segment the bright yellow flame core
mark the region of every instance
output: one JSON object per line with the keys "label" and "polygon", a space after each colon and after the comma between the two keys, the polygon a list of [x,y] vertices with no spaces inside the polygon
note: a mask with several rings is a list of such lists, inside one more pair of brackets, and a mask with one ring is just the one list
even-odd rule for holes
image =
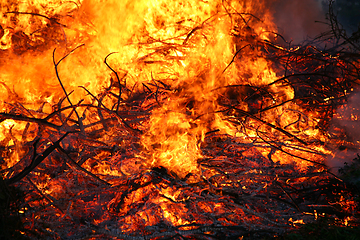
{"label": "bright yellow flame core", "polygon": [[[158,109],[152,112],[152,116],[149,122],[149,130],[143,136],[141,140],[146,150],[152,153],[152,159],[149,166],[162,166],[182,177],[190,173],[196,174],[200,172],[196,159],[203,157],[199,146],[207,131],[216,130],[235,136],[238,132],[236,127],[223,119],[220,114],[215,114],[220,108],[217,101],[227,85],[238,84],[246,84],[257,86],[269,84],[277,79],[276,73],[272,70],[268,62],[251,47],[237,45],[239,39],[231,33],[235,28],[243,32],[246,28],[243,20],[239,20],[239,13],[251,10],[252,4],[242,4],[235,1],[226,2],[228,13],[218,1],[209,2],[195,1],[190,1],[175,2],[163,2],[151,5],[145,18],[145,24],[149,35],[168,44],[176,44],[177,49],[175,53],[179,60],[174,62],[170,61],[164,63],[166,67],[154,68],[149,68],[153,76],[161,76],[165,70],[170,71],[178,77],[171,85],[177,87],[173,97],[166,102]],[[252,35],[259,37],[258,41],[269,39],[266,30],[271,30],[273,26],[270,21],[267,29],[259,26]],[[252,57],[238,59],[230,65],[235,53],[242,47]],[[291,92],[283,94],[285,100],[293,97],[292,89],[285,89]],[[241,39],[252,36],[251,33],[240,33],[246,36],[239,36]],[[160,48],[165,46],[161,43],[156,47]],[[275,85],[273,91],[277,91]]]}
{"label": "bright yellow flame core", "polygon": [[199,146],[197,142],[201,134],[201,132],[195,128],[191,127],[196,123],[190,119],[186,114],[169,110],[168,111],[165,106],[163,108],[153,112],[152,116],[150,120],[151,125],[148,133],[143,136],[142,142],[147,150],[148,151],[153,153],[151,166],[162,166],[173,172],[177,173],[180,177],[184,177],[188,173],[198,173],[197,164],[196,159],[201,157]]}

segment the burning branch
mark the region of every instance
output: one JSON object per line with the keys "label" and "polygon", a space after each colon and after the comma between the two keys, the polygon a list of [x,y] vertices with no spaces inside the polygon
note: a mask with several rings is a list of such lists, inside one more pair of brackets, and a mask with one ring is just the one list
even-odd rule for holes
{"label": "burning branch", "polygon": [[6,181],[7,184],[12,184],[18,181],[19,181],[27,175],[33,170],[45,159],[52,153],[55,149],[60,148],[60,142],[69,134],[75,132],[67,132],[58,140],[45,150],[41,155],[37,155],[36,150],[36,146],[39,140],[38,138],[34,143],[34,154],[33,159],[30,165],[26,167],[23,171],[16,175]]}
{"label": "burning branch", "polygon": [[5,113],[0,113],[0,117],[2,118],[0,121],[3,121],[7,119],[17,120],[22,121],[29,122],[33,122],[38,124],[47,126],[56,130],[60,130],[60,126],[57,125],[49,122],[48,123],[47,118],[43,119],[34,118],[28,117],[22,115],[18,115]]}

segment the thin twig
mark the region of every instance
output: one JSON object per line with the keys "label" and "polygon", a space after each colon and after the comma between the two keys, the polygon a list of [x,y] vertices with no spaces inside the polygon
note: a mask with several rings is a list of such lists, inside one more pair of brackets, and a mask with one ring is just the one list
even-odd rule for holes
{"label": "thin twig", "polygon": [[[111,53],[110,53],[105,57],[104,62],[106,65],[115,75],[119,85],[119,93],[117,105],[116,110],[116,112],[118,112],[121,100],[123,99],[121,99],[122,91],[122,87],[118,73],[107,63],[107,60],[110,55],[117,53],[118,52],[113,52]],[[126,73],[124,77],[128,74]]]}
{"label": "thin twig", "polygon": [[[53,54],[53,62],[55,69],[56,76],[61,86],[70,105],[73,106],[73,105],[61,80],[59,75],[58,68],[58,67],[61,62],[62,61],[76,50],[81,47],[85,45],[86,44],[82,44],[76,47],[63,57],[57,62],[56,63],[55,56],[56,48],[54,49]],[[74,110],[76,114],[78,119],[78,123],[81,131],[84,131],[83,126],[82,119],[74,107]]]}
{"label": "thin twig", "polygon": [[53,22],[61,26],[66,27],[66,25],[59,23],[56,19],[52,17],[48,17],[44,15],[38,13],[22,12],[14,11],[10,11],[12,12],[5,12],[5,14],[11,13],[12,14],[17,14],[21,15],[19,14],[28,15],[37,16],[45,18],[52,22]]}

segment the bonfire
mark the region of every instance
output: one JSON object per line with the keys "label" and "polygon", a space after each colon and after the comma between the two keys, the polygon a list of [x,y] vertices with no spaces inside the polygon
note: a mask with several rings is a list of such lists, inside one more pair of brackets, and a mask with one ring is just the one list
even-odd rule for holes
{"label": "bonfire", "polygon": [[[181,239],[255,238],[279,235],[321,218],[332,217],[339,226],[358,226],[358,208],[355,194],[332,166],[341,158],[351,162],[359,148],[359,139],[354,133],[360,110],[354,105],[359,77],[359,38],[347,36],[338,23],[335,15],[329,14],[329,31],[310,41],[296,46],[278,34],[266,1],[196,1],[192,0],[174,1],[96,1],[39,1],[2,1],[0,20],[1,28],[0,97],[1,186],[2,213],[19,226],[16,231],[2,236],[35,239]],[[11,229],[2,218],[1,232]]]}

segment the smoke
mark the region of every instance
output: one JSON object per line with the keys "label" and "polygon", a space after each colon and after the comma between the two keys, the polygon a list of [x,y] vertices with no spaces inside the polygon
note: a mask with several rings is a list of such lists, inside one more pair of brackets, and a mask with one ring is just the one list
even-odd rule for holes
{"label": "smoke", "polygon": [[332,121],[330,126],[329,131],[335,138],[339,138],[339,142],[334,145],[338,146],[340,142],[341,143],[340,147],[337,147],[332,156],[330,156],[326,159],[326,163],[329,168],[335,173],[337,173],[338,169],[344,166],[344,162],[349,163],[360,153],[359,149],[360,135],[360,119],[358,119],[360,116],[360,108],[359,104],[360,100],[360,91],[352,95],[348,100],[348,104],[345,105],[338,109]]}
{"label": "smoke", "polygon": [[[328,9],[328,0],[275,0],[268,3],[268,7],[273,14],[273,20],[278,28],[278,33],[282,35],[287,42],[292,41],[293,44],[298,44],[304,41],[315,37],[324,32],[330,30],[327,24],[326,16]],[[331,123],[329,130],[332,140],[326,146],[332,150],[332,155],[327,157],[326,164],[333,173],[337,174],[340,167],[344,167],[344,163],[351,163],[356,157],[359,152],[360,134],[360,119],[356,118],[360,115],[360,92],[352,95],[348,100],[347,104],[338,109]],[[358,26],[360,30],[360,17],[359,13],[360,7],[360,2],[356,1],[336,0],[333,6],[335,13],[343,27],[350,32]]]}
{"label": "smoke", "polygon": [[325,11],[322,7],[321,0],[274,0],[270,5],[271,11],[273,14],[274,21],[278,28],[278,32],[288,41],[292,41],[296,44],[301,42],[308,38],[313,38],[326,30],[327,30],[327,25],[323,23],[325,20]]}

